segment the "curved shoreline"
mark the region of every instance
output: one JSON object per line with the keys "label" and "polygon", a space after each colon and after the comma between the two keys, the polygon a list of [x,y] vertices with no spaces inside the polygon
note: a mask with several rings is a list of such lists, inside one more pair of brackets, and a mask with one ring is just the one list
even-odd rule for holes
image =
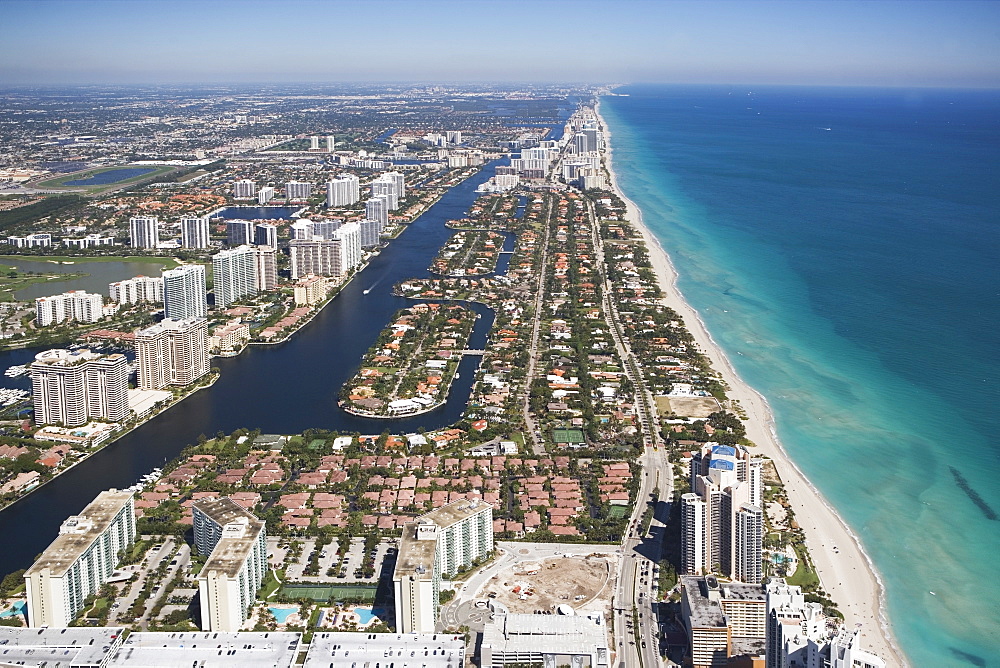
{"label": "curved shoreline", "polygon": [[861,623],[864,646],[884,658],[887,665],[904,666],[908,665],[893,635],[886,608],[885,587],[876,568],[857,535],[788,455],[777,434],[774,415],[766,398],[742,379],[721,347],[714,339],[696,309],[687,302],[677,285],[678,273],[667,252],[645,224],[639,207],[623,193],[613,167],[613,151],[609,126],[601,114],[599,98],[594,110],[605,133],[606,165],[612,190],[625,201],[628,221],[634,224],[647,245],[654,271],[664,292],[662,302],[679,314],[698,345],[729,386],[728,396],[746,411],[747,435],[775,464],[800,527],[804,533],[811,560],[825,590],[842,609],[845,627]]}

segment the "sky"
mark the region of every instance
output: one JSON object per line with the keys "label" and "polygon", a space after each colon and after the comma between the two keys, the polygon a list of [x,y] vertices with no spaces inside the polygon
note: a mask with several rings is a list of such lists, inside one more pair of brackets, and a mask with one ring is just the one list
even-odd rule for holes
{"label": "sky", "polygon": [[785,1],[553,0],[49,0],[0,0],[0,85],[121,83],[125,84],[386,81],[506,81],[620,83],[630,82],[983,87],[1000,89],[1000,2],[952,0]]}

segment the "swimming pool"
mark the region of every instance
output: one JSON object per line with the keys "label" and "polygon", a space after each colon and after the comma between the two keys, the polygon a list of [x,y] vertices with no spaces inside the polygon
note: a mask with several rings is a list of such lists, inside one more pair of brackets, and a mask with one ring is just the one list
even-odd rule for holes
{"label": "swimming pool", "polygon": [[0,618],[7,618],[24,614],[26,606],[26,601],[18,601],[13,604],[11,609],[5,611],[0,613]]}
{"label": "swimming pool", "polygon": [[274,616],[277,622],[281,624],[286,623],[288,617],[299,612],[299,607],[291,608],[283,608],[269,607],[268,609]]}
{"label": "swimming pool", "polygon": [[357,614],[359,618],[359,626],[366,626],[372,622],[375,618],[384,614],[384,609],[379,608],[354,607],[353,612]]}

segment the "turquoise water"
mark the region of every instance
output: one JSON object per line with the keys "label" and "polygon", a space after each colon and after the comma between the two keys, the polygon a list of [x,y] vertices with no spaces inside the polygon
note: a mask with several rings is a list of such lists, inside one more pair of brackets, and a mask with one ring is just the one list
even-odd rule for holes
{"label": "turquoise water", "polygon": [[613,133],[615,167],[623,190],[642,209],[647,225],[662,242],[680,273],[679,286],[743,377],[766,396],[775,413],[778,433],[790,455],[857,532],[885,582],[889,617],[899,643],[913,666],[998,666],[1000,654],[1000,584],[990,573],[1000,546],[1000,485],[998,317],[1000,310],[1000,93],[970,91],[632,86],[621,90],[631,97],[604,97],[601,110]]}
{"label": "turquoise water", "polygon": [[283,608],[269,607],[268,610],[272,613],[279,624],[285,623],[290,616],[299,612],[299,608]]}
{"label": "turquoise water", "polygon": [[365,626],[372,622],[377,617],[384,614],[384,610],[378,608],[356,607],[352,611],[359,616],[359,626]]}
{"label": "turquoise water", "polygon": [[9,610],[0,612],[0,618],[6,618],[23,615],[25,614],[26,605],[26,601],[16,601]]}

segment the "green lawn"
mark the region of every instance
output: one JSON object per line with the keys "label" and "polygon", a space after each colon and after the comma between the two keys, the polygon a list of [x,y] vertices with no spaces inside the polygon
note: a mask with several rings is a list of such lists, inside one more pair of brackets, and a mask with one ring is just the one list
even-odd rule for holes
{"label": "green lawn", "polygon": [[111,262],[138,263],[157,264],[162,265],[164,269],[173,269],[180,265],[173,257],[147,255],[119,256],[50,256],[20,255],[0,255],[0,264],[7,266],[4,261],[31,261],[68,264],[102,263]]}

